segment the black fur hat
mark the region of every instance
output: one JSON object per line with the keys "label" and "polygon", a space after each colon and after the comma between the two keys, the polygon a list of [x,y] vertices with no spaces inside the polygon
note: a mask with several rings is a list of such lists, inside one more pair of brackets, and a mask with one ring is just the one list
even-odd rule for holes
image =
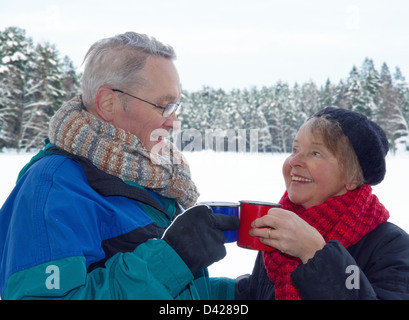
{"label": "black fur hat", "polygon": [[379,125],[369,119],[363,114],[344,109],[331,107],[321,110],[312,117],[319,117],[325,115],[339,123],[344,133],[349,139],[355,151],[362,169],[365,181],[365,184],[375,185],[380,183],[384,178],[386,171],[385,157],[389,151],[388,142],[385,133]]}

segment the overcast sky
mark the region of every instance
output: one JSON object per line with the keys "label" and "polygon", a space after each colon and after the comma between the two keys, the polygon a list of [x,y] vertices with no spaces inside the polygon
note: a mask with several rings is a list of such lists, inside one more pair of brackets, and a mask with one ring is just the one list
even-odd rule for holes
{"label": "overcast sky", "polygon": [[302,0],[163,0],[34,0],[0,0],[0,31],[11,25],[23,28],[35,42],[47,41],[56,45],[61,55],[68,55],[78,68],[91,44],[99,39],[128,31],[146,33],[174,47],[178,56],[177,63],[183,88],[190,90],[200,89],[204,85],[225,89],[270,86],[281,80],[292,85],[296,82],[303,83],[311,79],[319,85],[324,84],[328,77],[334,83],[346,78],[353,65],[360,66],[366,57],[372,58],[378,70],[385,61],[393,73],[396,66],[400,67],[405,77],[409,80],[409,0],[403,0]]}

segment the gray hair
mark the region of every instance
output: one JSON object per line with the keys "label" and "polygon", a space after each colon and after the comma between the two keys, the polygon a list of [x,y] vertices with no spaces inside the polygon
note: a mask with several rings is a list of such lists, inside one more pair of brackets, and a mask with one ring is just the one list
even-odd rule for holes
{"label": "gray hair", "polygon": [[100,88],[105,86],[111,88],[132,88],[137,85],[142,85],[144,80],[139,73],[145,65],[148,58],[154,56],[176,59],[176,55],[173,48],[158,41],[154,38],[146,35],[133,32],[128,32],[109,38],[103,39],[98,41],[91,46],[84,59],[85,66],[82,81],[82,97],[84,104],[87,108],[93,107],[96,94]]}

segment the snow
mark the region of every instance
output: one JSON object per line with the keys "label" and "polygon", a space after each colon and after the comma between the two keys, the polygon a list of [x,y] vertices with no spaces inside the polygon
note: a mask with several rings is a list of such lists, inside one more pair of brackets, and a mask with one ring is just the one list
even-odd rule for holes
{"label": "snow", "polygon": [[8,56],[4,56],[6,57],[3,57],[1,61],[2,61],[3,64],[8,64],[11,60],[12,59]]}
{"label": "snow", "polygon": [[1,65],[0,68],[0,74],[3,73],[5,73],[9,71],[9,68],[5,66]]}
{"label": "snow", "polygon": [[26,55],[22,53],[17,51],[11,56],[7,56],[3,57],[2,62],[2,63],[6,64],[12,62],[23,60],[27,60],[28,59]]}
{"label": "snow", "polygon": [[[279,200],[284,191],[284,184],[281,172],[282,164],[287,155],[283,154],[265,154],[257,153],[251,154],[215,152],[210,151],[184,153],[190,165],[193,179],[196,183],[200,193],[199,201],[227,201],[254,200],[275,202]],[[391,215],[390,221],[409,232],[409,193],[406,184],[409,180],[409,153],[401,150],[394,155],[387,155],[387,173],[384,181],[379,185],[373,187],[374,192],[389,211]],[[209,267],[210,276],[223,276],[233,278],[247,273],[251,273],[257,252],[252,250],[240,248],[234,243],[226,244],[227,254],[225,258]],[[14,186],[18,173],[34,154],[30,153],[17,153],[13,151],[0,152],[0,205],[4,202]]]}

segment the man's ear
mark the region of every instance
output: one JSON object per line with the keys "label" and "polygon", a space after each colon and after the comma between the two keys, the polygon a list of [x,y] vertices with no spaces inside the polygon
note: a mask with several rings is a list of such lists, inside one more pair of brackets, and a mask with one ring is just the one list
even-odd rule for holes
{"label": "man's ear", "polygon": [[98,91],[95,98],[95,110],[98,116],[103,120],[107,122],[112,122],[114,118],[114,110],[116,98],[115,94],[111,89],[102,87]]}

